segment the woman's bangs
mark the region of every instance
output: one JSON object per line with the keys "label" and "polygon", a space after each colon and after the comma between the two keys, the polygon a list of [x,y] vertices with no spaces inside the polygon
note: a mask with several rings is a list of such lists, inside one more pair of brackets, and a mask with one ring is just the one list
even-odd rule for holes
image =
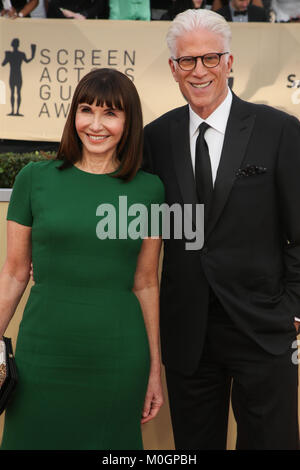
{"label": "woman's bangs", "polygon": [[113,80],[106,79],[102,80],[98,78],[84,87],[83,88],[77,103],[85,103],[91,105],[95,103],[96,106],[107,107],[112,109],[116,109],[124,111],[123,101],[120,90],[116,83],[113,83]]}

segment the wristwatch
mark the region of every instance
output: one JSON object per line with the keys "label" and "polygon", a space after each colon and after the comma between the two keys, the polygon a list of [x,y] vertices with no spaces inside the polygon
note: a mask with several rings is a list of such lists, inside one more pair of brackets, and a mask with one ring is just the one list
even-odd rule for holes
{"label": "wristwatch", "polygon": [[19,12],[18,15],[18,17],[23,18],[24,16],[22,12]]}

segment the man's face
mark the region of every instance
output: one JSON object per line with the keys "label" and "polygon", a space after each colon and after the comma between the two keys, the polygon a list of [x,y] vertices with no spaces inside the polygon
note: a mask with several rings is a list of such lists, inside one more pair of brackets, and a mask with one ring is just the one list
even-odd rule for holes
{"label": "man's face", "polygon": [[234,9],[234,10],[239,11],[243,11],[247,9],[250,2],[250,0],[231,0],[231,4]]}
{"label": "man's face", "polygon": [[[201,59],[197,59],[197,65],[195,69],[191,71],[184,71],[180,69],[178,64],[169,58],[169,64],[175,81],[178,82],[181,92],[192,108],[198,115],[205,119],[220,105],[227,95],[228,85],[227,80],[229,76],[233,60],[232,55],[224,55],[220,57],[220,64],[213,68],[208,68],[203,65]],[[176,58],[187,56],[201,56],[205,54],[215,52],[219,53],[226,52],[223,41],[221,36],[205,29],[198,29],[198,30],[186,33],[177,40],[177,53]]]}
{"label": "man's face", "polygon": [[200,8],[203,2],[203,0],[193,0],[194,9],[195,8]]}

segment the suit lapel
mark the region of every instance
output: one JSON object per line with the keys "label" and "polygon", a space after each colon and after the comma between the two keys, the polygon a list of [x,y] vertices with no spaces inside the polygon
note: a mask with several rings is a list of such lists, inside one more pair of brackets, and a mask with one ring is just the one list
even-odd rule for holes
{"label": "suit lapel", "polygon": [[220,163],[218,169],[214,188],[214,192],[212,206],[208,223],[205,231],[207,239],[217,222],[224,208],[235,180],[236,171],[239,169],[244,158],[255,120],[255,115],[249,109],[249,105],[233,95],[233,101],[226,129]]}

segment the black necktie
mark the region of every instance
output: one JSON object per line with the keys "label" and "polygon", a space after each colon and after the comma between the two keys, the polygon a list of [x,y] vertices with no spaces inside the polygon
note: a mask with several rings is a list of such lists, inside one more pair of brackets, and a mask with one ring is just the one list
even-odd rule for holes
{"label": "black necktie", "polygon": [[204,138],[204,135],[207,129],[211,126],[204,122],[199,126],[199,134],[197,138],[196,144],[195,167],[195,175],[196,187],[199,200],[200,203],[204,204],[205,221],[207,221],[208,216],[213,192],[213,186],[211,166],[210,158],[209,154],[208,147]]}
{"label": "black necktie", "polygon": [[249,14],[248,13],[248,10],[246,9],[247,10],[237,11],[235,9],[234,14],[234,16],[245,15]]}

